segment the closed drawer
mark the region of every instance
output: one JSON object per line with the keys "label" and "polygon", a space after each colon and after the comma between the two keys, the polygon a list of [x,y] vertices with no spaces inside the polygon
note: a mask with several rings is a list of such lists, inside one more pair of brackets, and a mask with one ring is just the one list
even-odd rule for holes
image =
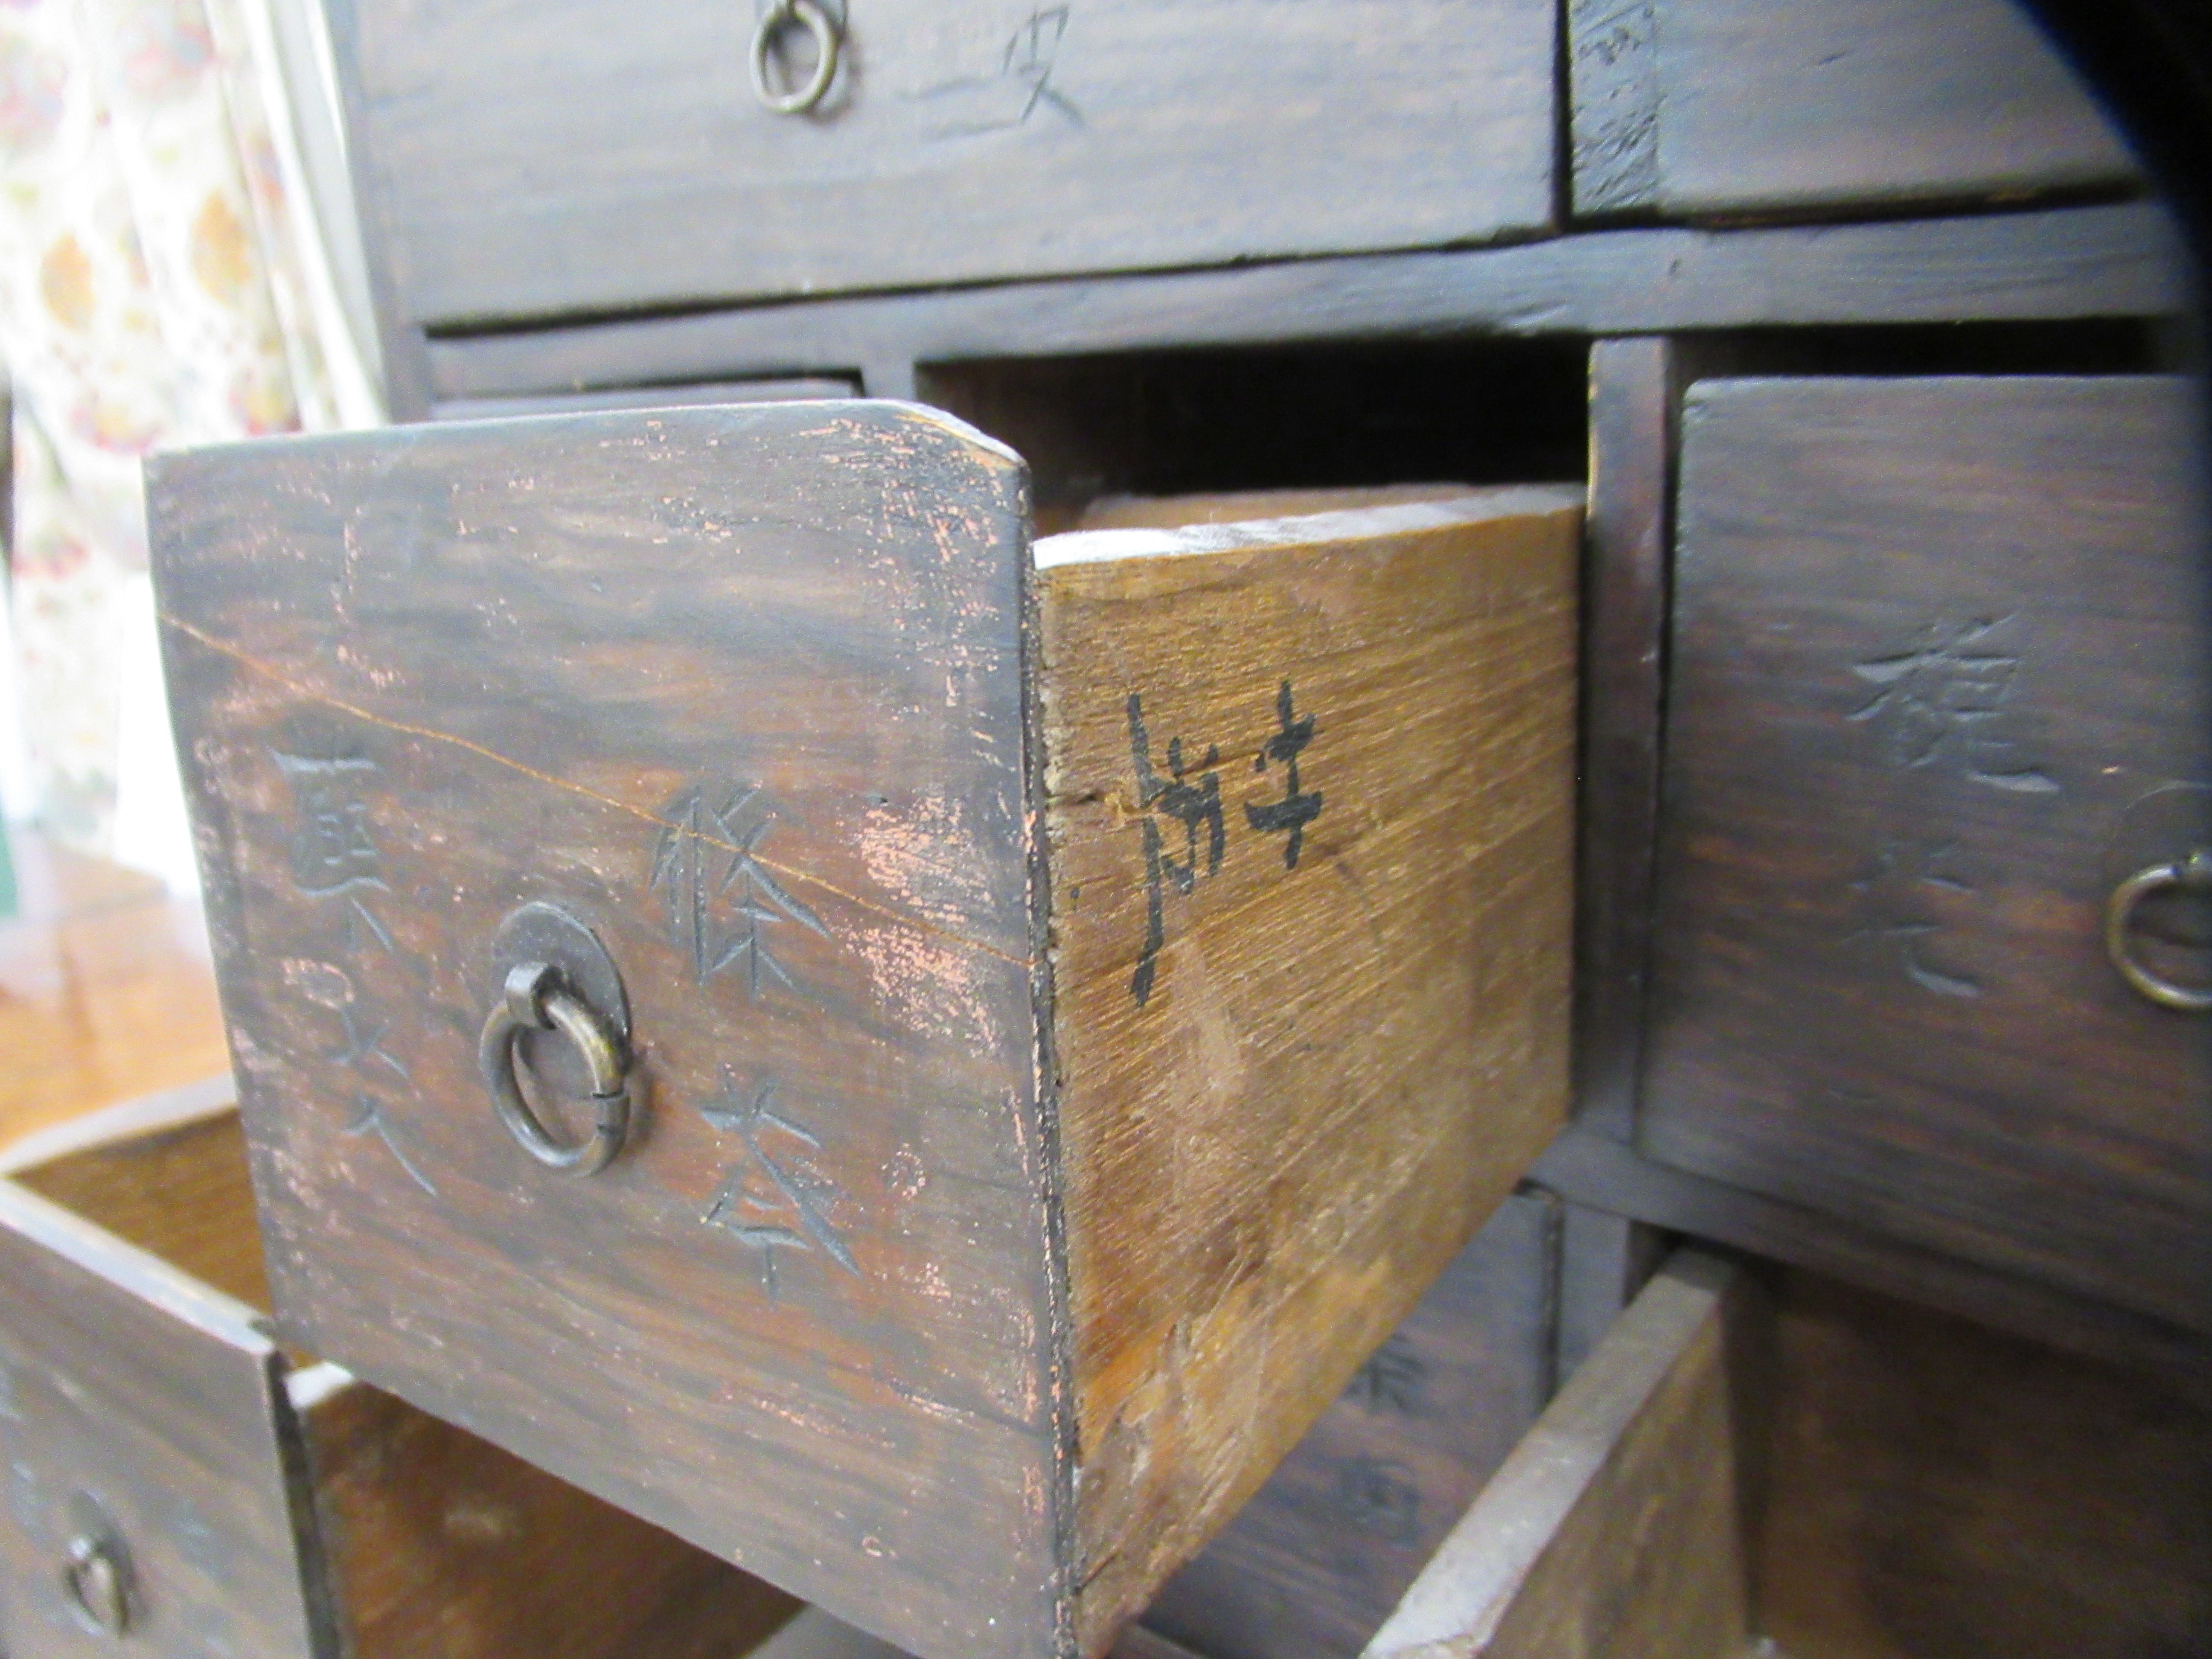
{"label": "closed drawer", "polygon": [[771,114],[753,90],[747,63],[766,0],[682,0],[641,12],[604,0],[529,5],[363,0],[343,20],[373,235],[406,319],[418,324],[609,312],[714,298],[847,290],[1443,244],[1541,227],[1551,213],[1553,9],[1535,0],[1352,0],[1285,7],[1266,0],[1124,0],[1093,6],[986,0],[824,0],[826,17],[842,17],[842,63],[825,99],[806,115]]}
{"label": "closed drawer", "polygon": [[1645,1286],[1485,1487],[1365,1650],[1368,1659],[1547,1659],[1554,1655],[1680,1659],[1939,1659],[1999,1652],[2018,1659],[2121,1659],[2131,1654],[2200,1651],[2212,1638],[2212,1598],[2200,1566],[2212,1536],[2202,1497],[2212,1475],[2212,1413],[2128,1373],[1799,1273],[1733,1267],[1700,1251],[1682,1250]]}
{"label": "closed drawer", "polygon": [[[2212,1056],[2204,1014],[2159,1005],[2125,979],[2111,948],[2186,995],[2212,981],[2212,900],[2185,892],[2175,866],[2212,842],[2212,609],[2205,577],[2196,392],[2179,380],[2119,377],[1711,381],[1690,389],[1683,423],[1654,994],[1638,1136],[1656,1157],[1887,1234],[2203,1329]],[[2152,886],[2115,922],[2115,896],[2148,871]]]}
{"label": "closed drawer", "polygon": [[7,1457],[7,1504],[0,1522],[0,1639],[15,1659],[124,1650],[167,1656],[492,1655],[690,1654],[711,1632],[740,1651],[788,1620],[796,1605],[765,1585],[323,1364],[298,1364],[278,1350],[246,1295],[258,1291],[262,1268],[237,1118],[225,1115],[79,1151],[0,1181],[0,1446]]}
{"label": "closed drawer", "polygon": [[2136,184],[2140,176],[2124,142],[2082,82],[2020,0],[1575,0],[1571,7],[1572,199],[1578,216],[1644,210],[1674,215],[1803,210],[1882,204],[1954,202]]}
{"label": "closed drawer", "polygon": [[[1564,1113],[1577,491],[1514,489],[1242,524],[1118,528],[1029,543],[1024,469],[1011,453],[932,410],[854,402],[494,422],[206,453],[163,462],[150,489],[170,659],[283,1330],[398,1394],[926,1656],[1093,1650],[1249,1493],[1510,1188]],[[568,1038],[515,1033],[509,973],[546,962],[630,1068],[595,1108]],[[519,1066],[549,1144],[613,1151],[563,1171],[525,1152],[486,1088]]]}

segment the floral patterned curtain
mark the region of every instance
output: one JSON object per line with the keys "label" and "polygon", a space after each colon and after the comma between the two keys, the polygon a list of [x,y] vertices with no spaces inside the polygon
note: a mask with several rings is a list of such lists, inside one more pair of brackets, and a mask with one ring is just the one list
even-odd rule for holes
{"label": "floral patterned curtain", "polygon": [[119,788],[127,799],[133,731],[152,716],[165,743],[157,675],[147,672],[152,631],[139,463],[153,449],[375,421],[377,400],[344,325],[302,180],[265,0],[0,0],[0,352],[13,383],[14,523],[9,556],[17,691],[41,817],[50,832],[93,851],[114,851]]}

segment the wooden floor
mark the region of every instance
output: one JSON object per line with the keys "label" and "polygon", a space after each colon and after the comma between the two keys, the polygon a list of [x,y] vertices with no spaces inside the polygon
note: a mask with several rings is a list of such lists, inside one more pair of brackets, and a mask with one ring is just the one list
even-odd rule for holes
{"label": "wooden floor", "polygon": [[15,829],[6,832],[16,890],[12,914],[0,914],[0,1147],[89,1110],[202,1083],[228,1070],[223,1027],[198,902],[171,898],[155,878],[72,852],[33,832]]}

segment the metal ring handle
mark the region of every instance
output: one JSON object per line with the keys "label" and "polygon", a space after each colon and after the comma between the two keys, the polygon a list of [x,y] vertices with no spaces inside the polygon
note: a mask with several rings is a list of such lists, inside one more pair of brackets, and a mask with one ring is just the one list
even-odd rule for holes
{"label": "metal ring handle", "polygon": [[2178,862],[2148,866],[2127,878],[2115,887],[2106,908],[2105,939],[2107,951],[2116,969],[2133,988],[2148,1000],[2168,1009],[2197,1013],[2212,1012],[2212,987],[2196,988],[2178,985],[2151,970],[2136,959],[2131,946],[2131,925],[2135,911],[2144,900],[2168,890],[2212,896],[2212,851],[2199,848]]}
{"label": "metal ring handle", "polygon": [[113,1541],[86,1532],[72,1537],[67,1544],[61,1580],[75,1615],[90,1632],[119,1639],[127,1631],[129,1621],[128,1597],[125,1570]]}
{"label": "metal ring handle", "polygon": [[[628,1054],[620,1038],[591,1006],[570,993],[557,969],[544,963],[527,963],[514,968],[507,976],[501,998],[487,1018],[479,1044],[479,1065],[501,1120],[518,1143],[543,1164],[571,1174],[586,1176],[605,1167],[620,1150],[629,1126]],[[514,1065],[514,1045],[525,1031],[557,1029],[582,1056],[591,1073],[598,1121],[590,1139],[574,1145],[556,1140],[545,1128],[522,1093]]]}
{"label": "metal ring handle", "polygon": [[[751,78],[758,99],[770,112],[781,115],[802,114],[814,108],[826,94],[837,70],[842,41],[839,27],[817,0],[777,0],[761,18],[750,46]],[[771,76],[769,59],[775,39],[787,23],[801,24],[815,40],[817,61],[809,79],[797,88],[779,90]]]}

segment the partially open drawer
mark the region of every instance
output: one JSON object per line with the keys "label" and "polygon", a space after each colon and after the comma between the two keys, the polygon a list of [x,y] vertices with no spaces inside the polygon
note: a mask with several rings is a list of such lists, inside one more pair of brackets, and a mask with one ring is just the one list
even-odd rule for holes
{"label": "partially open drawer", "polygon": [[2212,1643],[2212,1589],[2203,1568],[2212,1544],[2212,1413],[2130,1373],[1797,1272],[1746,1271],[1698,1250],[1680,1250],[1659,1271],[1498,1471],[1366,1649],[1367,1659],[1741,1659],[1786,1654],[1792,1659],[2121,1659],[2127,1655],[2203,1653]]}
{"label": "partially open drawer", "polygon": [[168,459],[149,485],[167,647],[283,1333],[411,1401],[932,1659],[1095,1650],[1255,1488],[1512,1186],[1565,1108],[1578,490],[1389,491],[1381,503],[1221,524],[1219,500],[1030,544],[1025,469],[1006,450],[933,410],[861,401],[558,417],[275,443]]}
{"label": "partially open drawer", "polygon": [[266,1334],[260,1255],[238,1120],[229,1113],[81,1149],[0,1180],[0,1451],[7,1459],[7,1501],[0,1525],[0,1645],[12,1659],[110,1652],[311,1659],[521,1655],[596,1659],[743,1650],[788,1620],[798,1604],[763,1583],[354,1379],[331,1364],[295,1361]]}

